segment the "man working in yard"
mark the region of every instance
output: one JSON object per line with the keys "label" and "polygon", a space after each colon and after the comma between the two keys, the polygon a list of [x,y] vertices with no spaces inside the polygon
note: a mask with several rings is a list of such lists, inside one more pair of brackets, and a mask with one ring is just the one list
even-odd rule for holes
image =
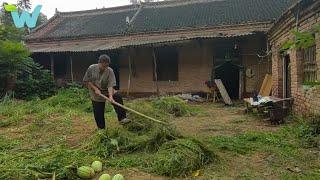
{"label": "man working in yard", "polygon": [[[111,60],[109,56],[104,54],[99,57],[98,64],[94,64],[90,66],[87,70],[83,79],[89,89],[90,96],[92,101],[94,116],[97,125],[99,129],[105,129],[105,116],[104,118],[105,102],[106,100],[99,95],[102,94],[107,95],[111,102],[115,102],[123,104],[122,96],[112,88],[116,86],[116,82],[115,75],[113,71],[109,66]],[[130,120],[126,118],[126,111],[122,108],[116,105],[112,104],[117,114],[118,120],[121,124],[128,123]]]}

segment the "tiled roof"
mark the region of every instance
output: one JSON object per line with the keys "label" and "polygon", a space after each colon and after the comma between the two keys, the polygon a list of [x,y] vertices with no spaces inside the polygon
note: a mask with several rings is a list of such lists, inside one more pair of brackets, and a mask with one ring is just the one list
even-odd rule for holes
{"label": "tiled roof", "polygon": [[266,22],[275,20],[277,18],[291,5],[294,0],[217,0],[213,1],[208,1],[196,3],[192,3],[176,6],[146,5],[138,15],[136,19],[133,23],[130,32],[138,32],[161,31],[190,28],[209,27],[221,25],[232,25],[256,22]]}
{"label": "tiled roof", "polygon": [[[235,25],[251,23],[266,22],[275,21],[295,0],[177,0],[171,1],[142,4],[140,11],[138,5],[133,5],[111,8],[83,11],[59,13],[46,24],[33,32],[27,39],[52,39],[86,37],[98,37],[115,36],[127,34],[133,34],[157,32],[174,31],[184,29],[193,29],[229,25]],[[126,22],[127,17],[131,18],[135,16],[129,26]]]}

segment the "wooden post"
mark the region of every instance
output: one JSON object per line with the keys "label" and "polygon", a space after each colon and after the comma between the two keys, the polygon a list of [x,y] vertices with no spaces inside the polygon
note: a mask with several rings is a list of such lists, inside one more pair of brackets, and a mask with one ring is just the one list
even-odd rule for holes
{"label": "wooden post", "polygon": [[243,73],[241,69],[239,71],[239,99],[243,98],[241,97],[242,95],[242,91],[243,83],[242,85],[243,81],[242,83],[243,75]]}
{"label": "wooden post", "polygon": [[287,94],[286,91],[287,89],[286,84],[287,78],[286,73],[286,69],[285,56],[282,56],[282,67],[283,65],[282,69],[283,73],[282,71],[283,79],[283,84],[282,82],[283,90],[282,88],[283,92],[283,96],[281,97],[286,98]]}
{"label": "wooden post", "polygon": [[50,58],[51,70],[51,75],[54,80],[54,59],[52,54],[50,54]]}
{"label": "wooden post", "polygon": [[131,83],[131,76],[132,72],[131,65],[131,61],[130,52],[131,52],[129,48],[128,54],[128,58],[129,68],[128,83],[127,91],[127,95],[129,95]]}
{"label": "wooden post", "polygon": [[154,69],[154,74],[156,86],[157,95],[159,95],[158,79],[157,76],[157,67],[156,58],[154,50],[154,48],[152,48],[153,54]]}
{"label": "wooden post", "polygon": [[73,83],[74,82],[73,71],[73,62],[71,54],[69,57],[70,61],[70,69],[71,73],[70,71],[71,77],[71,82]]}

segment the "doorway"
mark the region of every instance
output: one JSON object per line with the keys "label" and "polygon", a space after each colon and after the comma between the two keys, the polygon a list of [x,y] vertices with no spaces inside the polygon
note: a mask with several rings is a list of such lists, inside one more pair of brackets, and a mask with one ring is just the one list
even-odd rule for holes
{"label": "doorway", "polygon": [[215,79],[221,79],[231,99],[239,99],[239,83],[240,67],[230,62],[226,62],[220,65],[215,68]]}

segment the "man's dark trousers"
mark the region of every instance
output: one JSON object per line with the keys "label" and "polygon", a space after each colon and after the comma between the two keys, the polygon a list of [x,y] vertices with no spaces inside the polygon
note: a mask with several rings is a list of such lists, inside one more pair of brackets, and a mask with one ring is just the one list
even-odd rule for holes
{"label": "man's dark trousers", "polygon": [[[92,101],[94,116],[96,123],[99,129],[105,129],[105,119],[104,115],[105,107],[105,102],[102,102]],[[118,105],[113,105],[114,108],[117,114],[118,119],[119,121],[125,118],[126,118],[126,112],[123,108],[116,106]],[[117,103],[122,104],[123,104],[123,100],[121,95],[118,92],[113,95],[113,98]]]}

